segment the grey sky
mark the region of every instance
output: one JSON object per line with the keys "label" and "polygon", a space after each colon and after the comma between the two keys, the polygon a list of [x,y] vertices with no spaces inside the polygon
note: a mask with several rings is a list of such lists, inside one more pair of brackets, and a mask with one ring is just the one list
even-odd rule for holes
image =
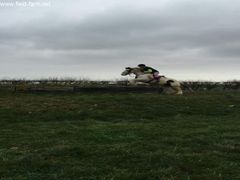
{"label": "grey sky", "polygon": [[[141,62],[159,69],[161,74],[181,80],[223,80],[240,79],[239,69],[240,65],[240,0],[203,0],[199,1],[185,0],[130,0],[87,0],[70,0],[62,2],[55,0],[35,0],[30,2],[51,3],[49,7],[24,7],[16,6],[16,0],[0,0],[0,74],[0,78],[27,78],[60,77],[68,77],[102,79],[108,79],[121,78],[120,74],[125,66],[135,66]],[[11,7],[1,3],[12,2],[15,6]]]}

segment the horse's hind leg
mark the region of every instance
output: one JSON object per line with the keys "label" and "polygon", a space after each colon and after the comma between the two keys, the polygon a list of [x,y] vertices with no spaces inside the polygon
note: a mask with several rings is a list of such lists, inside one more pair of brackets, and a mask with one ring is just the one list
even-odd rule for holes
{"label": "horse's hind leg", "polygon": [[178,95],[182,95],[183,94],[180,83],[176,81],[170,80],[166,82],[170,85],[171,89],[175,91],[174,95],[175,94]]}
{"label": "horse's hind leg", "polygon": [[174,94],[178,95],[182,95],[183,93],[183,92],[180,86],[171,86],[171,87],[176,93]]}
{"label": "horse's hind leg", "polygon": [[178,86],[174,80],[168,80],[164,85],[165,92],[164,90],[165,94],[173,94],[171,95],[176,94],[182,94],[182,91],[180,86]]}
{"label": "horse's hind leg", "polygon": [[163,89],[162,93],[168,95],[172,95],[176,93],[176,90],[174,89],[170,86],[169,86],[166,85],[162,87]]}

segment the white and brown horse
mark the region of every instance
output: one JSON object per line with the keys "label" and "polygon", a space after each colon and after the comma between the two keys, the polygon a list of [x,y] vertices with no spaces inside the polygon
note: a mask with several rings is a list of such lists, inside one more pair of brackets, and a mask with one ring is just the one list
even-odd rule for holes
{"label": "white and brown horse", "polygon": [[[134,74],[135,75],[135,79],[133,79],[129,80],[129,84],[134,85],[146,83],[144,84],[153,84],[160,85],[164,90],[168,89],[168,91],[166,91],[167,94],[176,94],[180,95],[183,94],[180,82],[174,79],[165,77],[166,76],[160,76],[159,79],[154,79],[153,75],[151,74],[146,74],[141,71],[138,67],[130,68],[132,67],[126,67],[126,69],[120,74],[123,76]],[[171,90],[169,90],[170,88]],[[169,92],[171,91],[171,93]]]}

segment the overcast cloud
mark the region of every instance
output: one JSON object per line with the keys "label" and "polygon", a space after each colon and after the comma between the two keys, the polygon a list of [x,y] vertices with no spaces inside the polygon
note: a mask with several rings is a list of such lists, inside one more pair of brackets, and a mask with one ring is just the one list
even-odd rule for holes
{"label": "overcast cloud", "polygon": [[[32,0],[31,3],[48,3],[48,6],[24,7],[16,6],[16,1],[6,0],[0,0],[0,78],[25,78],[30,79],[48,77],[68,77],[102,79],[110,79],[121,78],[120,74],[126,66],[135,66],[141,62],[160,70],[161,74],[181,80],[225,80],[240,79],[239,69],[240,65],[240,0],[203,0],[199,1],[183,0],[160,1],[156,0],[134,0],[130,2],[126,0],[119,1],[115,0],[70,0],[62,2],[55,0]],[[6,2],[14,3],[13,7],[6,6]]]}

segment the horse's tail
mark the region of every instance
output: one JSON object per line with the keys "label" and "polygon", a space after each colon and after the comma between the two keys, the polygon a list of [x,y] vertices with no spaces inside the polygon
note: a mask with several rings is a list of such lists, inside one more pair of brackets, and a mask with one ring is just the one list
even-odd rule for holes
{"label": "horse's tail", "polygon": [[180,83],[182,87],[183,87],[191,92],[194,92],[194,90],[189,86],[184,83]]}

